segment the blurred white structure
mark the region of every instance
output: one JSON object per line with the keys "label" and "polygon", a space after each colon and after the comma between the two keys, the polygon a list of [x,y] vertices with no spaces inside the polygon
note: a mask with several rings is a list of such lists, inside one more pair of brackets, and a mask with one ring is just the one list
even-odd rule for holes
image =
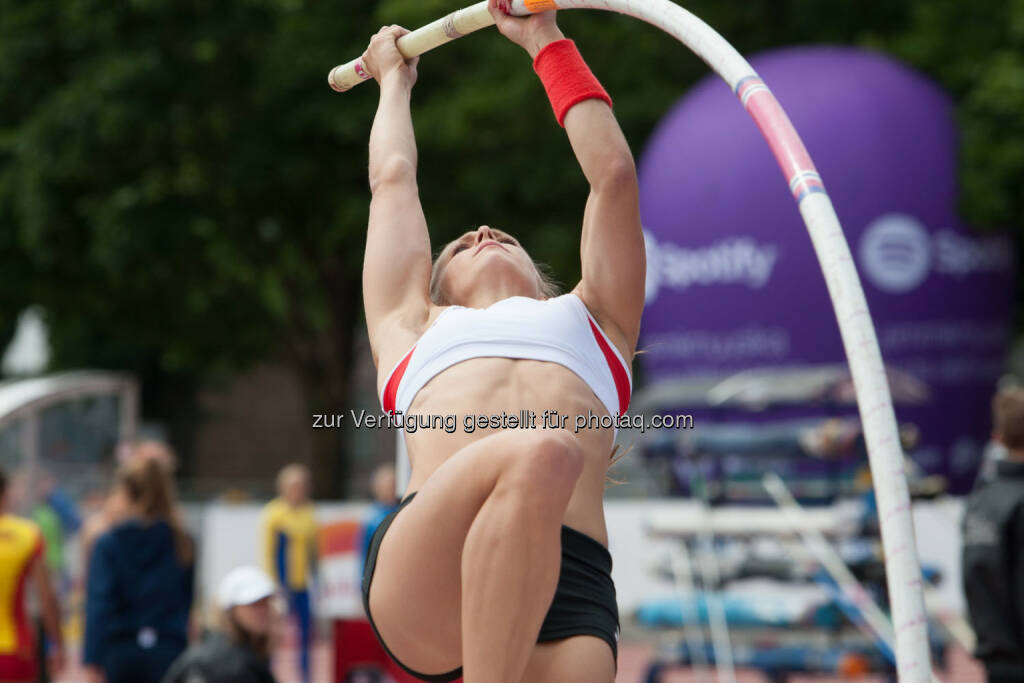
{"label": "blurred white structure", "polygon": [[[41,464],[50,467],[69,484],[91,469],[105,456],[108,442],[125,441],[135,437],[138,423],[138,383],[132,376],[118,373],[83,370],[4,382],[0,382],[0,466],[25,472],[32,483]],[[50,461],[50,453],[63,459]]]}
{"label": "blurred white structure", "polygon": [[[776,509],[761,507],[722,507],[710,511],[694,500],[655,498],[644,500],[608,500],[604,505],[620,616],[624,623],[641,603],[654,597],[674,595],[673,584],[656,570],[678,544],[680,535],[695,534],[710,521],[712,528],[736,530],[744,520],[752,528],[761,526],[759,534],[770,547],[778,547],[778,537],[770,535],[784,526],[783,514]],[[193,511],[201,547],[198,582],[200,599],[214,595],[217,580],[237,565],[262,563],[259,532],[262,504],[234,504],[219,502],[199,506]],[[962,614],[964,606],[961,590],[959,520],[962,515],[963,500],[948,497],[934,501],[920,501],[913,504],[917,546],[923,562],[939,570],[944,578],[933,598],[934,611]],[[322,565],[318,599],[320,616],[345,617],[361,611],[356,565],[340,563],[330,567]],[[358,502],[317,503],[316,510],[317,522],[359,524],[370,512],[370,504]],[[845,504],[815,510],[816,524],[832,533],[846,528],[850,510]],[[775,582],[766,595],[778,601],[807,599],[807,589],[792,589]],[[751,581],[748,592],[765,595],[765,582]],[[351,579],[347,582],[340,574],[351,570]],[[747,590],[742,583],[736,590]]]}
{"label": "blurred white structure", "polygon": [[47,328],[40,307],[33,306],[26,309],[20,314],[14,337],[4,353],[0,366],[4,374],[10,376],[26,376],[39,374],[46,369],[50,358],[50,351]]}

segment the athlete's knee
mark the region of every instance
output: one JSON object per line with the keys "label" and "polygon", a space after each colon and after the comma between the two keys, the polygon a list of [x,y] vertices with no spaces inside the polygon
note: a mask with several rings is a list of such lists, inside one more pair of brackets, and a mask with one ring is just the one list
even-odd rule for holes
{"label": "athlete's knee", "polygon": [[535,447],[537,453],[536,457],[547,472],[557,474],[565,477],[574,485],[576,480],[582,472],[584,460],[584,452],[577,437],[565,430],[560,429],[541,432],[538,436],[539,443]]}
{"label": "athlete's knee", "polygon": [[529,435],[523,442],[521,451],[512,457],[504,482],[526,497],[547,499],[567,496],[571,493],[582,470],[584,454],[576,438],[565,430],[546,430]]}

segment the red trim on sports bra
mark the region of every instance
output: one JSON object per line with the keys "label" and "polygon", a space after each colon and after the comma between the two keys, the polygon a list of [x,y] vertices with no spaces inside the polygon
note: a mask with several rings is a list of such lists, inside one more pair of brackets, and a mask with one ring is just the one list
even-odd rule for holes
{"label": "red trim on sports bra", "polygon": [[397,392],[407,366],[416,347],[415,344],[394,369],[388,379],[383,391],[382,404],[385,413],[394,413],[396,409],[396,402]]}
{"label": "red trim on sports bra", "polygon": [[593,335],[606,360],[613,377],[619,401],[619,416],[624,415],[627,411],[630,399],[630,385],[629,378],[622,363],[616,355],[602,333],[592,319],[588,315],[588,320]]}

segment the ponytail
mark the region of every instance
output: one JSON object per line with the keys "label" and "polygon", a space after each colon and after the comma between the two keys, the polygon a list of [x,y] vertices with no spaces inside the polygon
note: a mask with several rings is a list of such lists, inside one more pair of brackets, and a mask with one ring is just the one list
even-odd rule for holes
{"label": "ponytail", "polygon": [[118,471],[117,480],[124,489],[129,499],[141,512],[146,519],[152,521],[163,521],[171,527],[174,538],[177,558],[182,565],[191,565],[194,558],[194,545],[183,524],[181,518],[174,481],[167,466],[154,458],[136,458],[123,465]]}

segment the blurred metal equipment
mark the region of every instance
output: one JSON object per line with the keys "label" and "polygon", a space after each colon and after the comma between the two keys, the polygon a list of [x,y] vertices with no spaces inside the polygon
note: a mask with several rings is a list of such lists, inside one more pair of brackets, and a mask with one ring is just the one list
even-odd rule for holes
{"label": "blurred metal equipment", "polygon": [[[116,415],[109,415],[102,429],[114,433],[103,441],[125,442],[135,437],[138,423],[139,390],[137,381],[130,375],[100,371],[82,370],[0,383],[0,466],[23,471],[27,477],[32,490],[41,466],[51,467],[57,463],[45,462],[44,443],[49,437],[44,425],[49,416],[53,416],[56,430],[64,431],[75,428],[68,425],[68,416],[59,414],[60,409],[76,402],[93,400],[110,401],[108,412],[116,410]],[[70,458],[83,467],[94,467],[97,458],[102,457],[105,453],[89,453],[84,456]],[[70,444],[70,449],[87,447],[80,442]],[[56,439],[68,440],[68,434],[51,435]],[[105,449],[108,444],[95,444],[91,450]],[[116,419],[116,425],[108,424]]]}
{"label": "blurred metal equipment", "polygon": [[[717,408],[732,407],[755,410],[777,405],[810,404],[852,405],[857,402],[850,370],[845,363],[813,366],[751,369],[728,375],[712,375],[682,378],[654,383],[635,393],[630,406],[636,412],[653,412],[685,406],[696,408],[702,406]],[[931,391],[928,385],[904,371],[886,367],[886,375],[894,403],[916,405],[931,400]]]}
{"label": "blurred metal equipment", "polygon": [[[799,533],[804,542],[825,570],[831,575],[839,590],[857,610],[870,629],[889,651],[894,650],[895,640],[895,633],[891,622],[882,610],[860,583],[822,534],[816,532],[808,526],[806,513],[789,491],[782,479],[773,473],[766,473],[762,482],[788,520],[794,532]],[[938,678],[933,672],[931,675],[933,683],[938,683]]]}

